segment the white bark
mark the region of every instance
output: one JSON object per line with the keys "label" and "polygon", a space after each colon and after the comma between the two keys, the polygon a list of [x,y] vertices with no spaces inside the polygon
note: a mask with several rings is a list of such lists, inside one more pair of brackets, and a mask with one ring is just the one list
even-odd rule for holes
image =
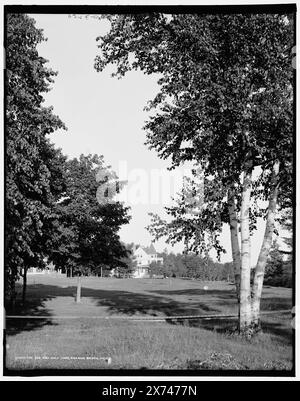
{"label": "white bark", "polygon": [[234,200],[234,195],[232,191],[228,191],[228,205],[229,213],[230,227],[231,241],[232,255],[234,270],[235,282],[238,301],[239,303],[240,295],[240,288],[241,266],[241,262],[240,247],[238,237],[238,225],[236,207]]}
{"label": "white bark", "polygon": [[262,292],[265,268],[272,243],[273,231],[274,233],[275,215],[277,202],[278,190],[277,181],[278,183],[279,164],[280,163],[276,162],[273,167],[272,177],[271,184],[271,190],[269,200],[268,212],[267,216],[265,232],[260,252],[256,266],[254,280],[253,285],[252,314],[252,322],[255,328],[259,328],[260,324],[260,304]]}
{"label": "white bark", "polygon": [[240,293],[239,316],[239,326],[240,332],[246,332],[251,326],[251,296],[250,273],[251,268],[250,261],[250,238],[249,215],[250,201],[252,185],[252,172],[249,168],[244,171],[242,196],[240,221],[241,227],[241,276]]}

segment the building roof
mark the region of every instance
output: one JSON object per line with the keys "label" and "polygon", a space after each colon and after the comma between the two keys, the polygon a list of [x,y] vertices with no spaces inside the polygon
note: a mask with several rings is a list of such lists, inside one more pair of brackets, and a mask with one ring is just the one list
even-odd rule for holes
{"label": "building roof", "polygon": [[140,246],[140,248],[142,248],[148,255],[152,254],[156,254],[157,253],[155,248],[152,242],[149,247]]}

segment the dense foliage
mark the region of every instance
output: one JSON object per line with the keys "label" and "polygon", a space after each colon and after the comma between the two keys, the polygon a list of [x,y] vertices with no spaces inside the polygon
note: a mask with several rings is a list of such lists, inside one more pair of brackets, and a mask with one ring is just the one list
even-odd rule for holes
{"label": "dense foliage", "polygon": [[[72,270],[72,274],[88,274],[92,272],[99,274],[101,269],[111,269],[120,266],[126,266],[127,249],[120,241],[118,234],[120,227],[129,222],[128,209],[120,203],[113,200],[114,193],[106,190],[113,185],[112,177],[115,175],[106,167],[102,156],[92,155],[86,156],[82,155],[78,158],[66,161],[65,166],[65,175],[66,189],[55,209],[58,216],[57,223],[57,235],[53,240],[54,244],[52,253],[50,258],[56,266],[66,270]],[[121,187],[121,183],[114,179],[115,186]],[[100,190],[103,186],[103,191]]]}
{"label": "dense foliage", "polygon": [[46,66],[46,60],[38,54],[37,45],[44,40],[42,30],[35,28],[35,20],[24,14],[7,14],[6,49],[6,134],[5,138],[6,150],[6,167],[5,270],[5,290],[14,306],[16,297],[15,282],[23,276],[23,303],[25,299],[27,270],[31,267],[46,268],[49,262],[54,262],[56,267],[68,271],[84,273],[97,272],[102,268],[111,269],[117,266],[126,266],[129,251],[120,243],[118,232],[121,226],[129,222],[128,209],[121,204],[112,200],[122,185],[111,170],[104,165],[102,156],[82,156],[78,159],[69,160],[50,142],[49,135],[59,128],[66,128],[60,119],[53,114],[52,108],[43,106],[43,94],[50,90],[50,86],[56,73]]}
{"label": "dense foliage", "polygon": [[163,252],[158,256],[163,257],[163,263],[158,263],[152,262],[149,269],[150,275],[170,277],[178,277],[198,279],[202,281],[223,281],[234,282],[234,276],[232,263],[225,263],[225,264],[214,262],[211,258],[191,253],[189,254],[176,254]]}
{"label": "dense foliage", "polygon": [[[166,235],[171,242],[184,240],[188,249],[206,253],[207,241],[221,253],[219,238],[223,223],[230,223],[233,261],[235,268],[237,295],[240,306],[240,331],[248,331],[253,326],[258,327],[261,294],[265,268],[272,241],[275,211],[291,206],[293,195],[292,173],[293,165],[293,93],[294,73],[292,59],[292,49],[294,45],[293,16],[286,14],[172,14],[150,13],[152,14],[114,15],[108,17],[111,27],[109,33],[98,38],[100,52],[95,61],[95,68],[101,72],[109,63],[116,66],[115,75],[120,77],[132,69],[139,69],[148,74],[158,74],[159,92],[148,105],[151,116],[145,126],[148,146],[156,150],[161,158],[171,159],[171,169],[186,161],[193,161],[201,168],[204,182],[204,199],[197,212],[190,213],[190,209],[186,207],[186,200],[183,196],[173,208],[166,210],[172,218],[171,224],[154,215],[150,229],[156,238]],[[266,228],[252,284],[250,258],[250,232],[255,228],[258,216],[266,219]],[[261,206],[260,201],[265,201],[268,206]]]}
{"label": "dense foliage", "polygon": [[36,48],[38,44],[44,40],[42,32],[36,28],[34,20],[23,14],[7,14],[6,64],[6,133],[5,137],[6,151],[6,180],[5,187],[6,191],[5,248],[6,253],[5,268],[5,290],[14,298],[14,283],[31,266],[44,267],[47,254],[46,242],[50,240],[53,227],[53,215],[51,205],[59,198],[64,186],[63,175],[63,163],[64,159],[59,150],[55,149],[49,140],[48,135],[59,128],[65,127],[59,118],[53,114],[52,108],[43,106],[43,93],[48,91],[56,73],[46,67],[46,60],[39,56]]}

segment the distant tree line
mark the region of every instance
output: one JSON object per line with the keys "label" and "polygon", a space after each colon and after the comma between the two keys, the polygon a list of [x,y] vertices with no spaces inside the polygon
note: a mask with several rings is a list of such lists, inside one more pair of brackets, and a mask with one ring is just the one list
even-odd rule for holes
{"label": "distant tree line", "polygon": [[234,272],[232,263],[219,263],[214,261],[209,257],[205,257],[193,253],[187,254],[177,254],[164,252],[159,255],[163,258],[163,263],[151,262],[149,270],[151,276],[156,275],[170,277],[180,277],[193,278],[205,281],[230,281],[234,282]]}
{"label": "distant tree line", "polygon": [[[151,262],[149,270],[150,276],[178,277],[198,279],[202,281],[225,281],[234,283],[235,277],[234,267],[232,262],[222,263],[217,262],[208,257],[204,257],[193,253],[187,254],[177,254],[164,252],[158,255],[163,258],[163,263]],[[271,286],[292,287],[293,279],[292,261],[290,257],[286,259],[282,256],[286,253],[279,250],[278,245],[274,243],[267,262],[264,284]],[[252,272],[251,282],[254,278],[254,269]]]}

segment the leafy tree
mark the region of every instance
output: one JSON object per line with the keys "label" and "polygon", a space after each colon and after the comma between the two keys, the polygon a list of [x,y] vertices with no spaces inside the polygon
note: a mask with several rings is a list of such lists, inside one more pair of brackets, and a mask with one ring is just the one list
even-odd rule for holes
{"label": "leafy tree", "polygon": [[[56,206],[56,212],[59,217],[57,221],[57,234],[52,254],[50,258],[57,267],[62,267],[70,270],[79,277],[90,272],[98,272],[101,266],[111,269],[128,265],[124,260],[129,252],[119,239],[118,232],[121,226],[129,222],[128,209],[119,202],[115,202],[113,198],[117,191],[113,192],[112,187],[120,189],[122,185],[108,167],[104,166],[103,156],[95,155],[82,156],[66,161],[65,179],[66,183],[66,189],[62,197]],[[80,302],[80,280],[78,280],[78,288],[77,301]]]}
{"label": "leafy tree", "polygon": [[190,253],[177,254],[169,253],[171,254],[164,253],[160,255],[163,257],[163,263],[156,263],[154,262],[150,264],[150,273],[153,275],[162,275],[170,277],[185,277],[194,278],[205,281],[225,280],[229,281],[233,279],[232,264],[230,263],[224,265],[220,263],[216,263],[208,256],[204,257],[195,253],[189,252]]}
{"label": "leafy tree", "polygon": [[174,272],[176,276],[181,277],[186,277],[187,275],[187,270],[186,266],[184,262],[184,258],[182,254],[177,254],[175,257],[175,265],[176,269]]}
{"label": "leafy tree", "polygon": [[5,138],[6,150],[6,177],[5,186],[6,190],[5,249],[6,256],[5,271],[5,292],[10,295],[12,304],[15,304],[15,282],[23,275],[23,302],[25,302],[27,269],[32,266],[44,267],[47,254],[46,243],[51,236],[54,218],[51,205],[59,198],[64,186],[63,177],[63,165],[64,159],[60,151],[54,148],[47,136],[59,128],[65,128],[60,119],[53,114],[52,108],[42,106],[44,93],[50,90],[50,86],[56,73],[46,66],[46,60],[37,53],[37,45],[44,40],[42,30],[37,29],[33,19],[24,14],[7,14],[6,44],[6,72],[5,81],[7,93],[6,100],[6,134]]}
{"label": "leafy tree", "polygon": [[165,276],[166,274],[165,264],[163,263],[152,261],[149,266],[149,271],[150,277],[157,276]]}
{"label": "leafy tree", "polygon": [[273,286],[292,287],[292,267],[291,260],[283,258],[283,254],[279,248],[278,243],[275,241],[270,252],[266,267],[265,278],[265,284]]}
{"label": "leafy tree", "polygon": [[[149,110],[155,111],[146,124],[147,144],[163,158],[172,158],[172,169],[184,161],[193,160],[203,169],[206,191],[203,206],[190,222],[187,218],[182,202],[178,205],[173,227],[165,226],[165,233],[173,239],[192,238],[196,247],[203,250],[207,240],[206,232],[210,234],[211,243],[219,249],[219,234],[223,223],[230,223],[232,249],[239,303],[239,327],[241,332],[251,333],[253,328],[259,328],[260,302],[265,268],[272,241],[276,208],[289,206],[292,195],[292,173],[293,83],[294,73],[292,68],[293,20],[291,15],[270,14],[192,15],[186,14],[166,15],[159,13],[150,14],[118,15],[109,16],[111,26],[110,33],[98,38],[101,53],[96,57],[95,68],[101,72],[109,63],[116,66],[115,75],[122,76],[131,69],[140,69],[147,74],[159,73],[160,92],[148,105]],[[250,234],[260,216],[266,219],[266,229],[256,269],[252,289],[250,279]],[[267,209],[258,207],[258,199],[268,203]],[[165,224],[161,224],[156,235],[160,235]],[[186,141],[191,142],[189,147],[181,146]],[[257,178],[253,178],[256,171],[261,171]]]}
{"label": "leafy tree", "polygon": [[288,260],[292,260],[293,242],[293,209],[290,207],[286,207],[283,211],[279,216],[278,221],[280,225],[280,228],[286,230],[288,235],[288,236],[284,237],[284,241],[287,246],[287,249],[281,252],[288,256]]}
{"label": "leafy tree", "polygon": [[119,266],[118,269],[119,274],[123,277],[130,277],[135,270],[137,265],[137,261],[133,253],[134,253],[135,245],[134,243],[129,243],[131,244],[126,244],[125,247],[127,251],[127,255],[123,258],[121,258],[122,266]]}
{"label": "leafy tree", "polygon": [[190,253],[184,257],[184,262],[186,266],[187,270],[187,275],[192,278],[196,278],[202,281],[213,281],[218,279],[219,275],[216,270],[214,262],[207,256],[203,257],[194,253]]}
{"label": "leafy tree", "polygon": [[280,214],[277,219],[277,223],[278,222],[281,229],[287,230],[287,237],[283,237],[284,243],[287,245],[283,248],[280,248],[278,242],[274,239],[272,246],[268,259],[266,267],[265,276],[265,283],[269,285],[276,286],[292,287],[292,260],[293,238],[293,214],[291,208],[286,208]]}
{"label": "leafy tree", "polygon": [[234,281],[234,271],[233,264],[231,262],[227,263],[229,262],[225,263],[222,269],[222,280],[226,280],[228,282]]}

